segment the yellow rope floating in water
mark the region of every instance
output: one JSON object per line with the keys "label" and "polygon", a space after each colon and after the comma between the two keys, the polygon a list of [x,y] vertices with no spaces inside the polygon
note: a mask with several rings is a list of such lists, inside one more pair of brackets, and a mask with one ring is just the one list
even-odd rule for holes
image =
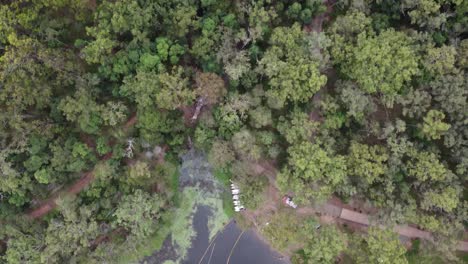
{"label": "yellow rope floating in water", "polygon": [[212,249],[209,260],[208,259],[208,264],[212,263],[211,262],[211,260],[214,250],[214,249],[216,245],[216,243],[215,243],[212,248]]}
{"label": "yellow rope floating in water", "polygon": [[212,240],[206,249],[203,255],[198,263],[199,264],[202,262],[204,257],[209,249],[211,245],[215,241],[219,234],[220,233],[224,232],[224,228],[225,229],[227,225],[228,225],[233,221],[230,221],[226,223],[221,230],[217,232],[215,236],[214,236]]}
{"label": "yellow rope floating in water", "polygon": [[199,264],[202,262],[207,252],[216,239],[219,233],[220,232],[218,232],[208,246],[205,251],[203,255],[198,263]]}
{"label": "yellow rope floating in water", "polygon": [[245,230],[240,233],[238,237],[231,250],[228,258],[226,264],[229,264],[230,260],[231,257],[234,250],[242,235],[244,234]]}

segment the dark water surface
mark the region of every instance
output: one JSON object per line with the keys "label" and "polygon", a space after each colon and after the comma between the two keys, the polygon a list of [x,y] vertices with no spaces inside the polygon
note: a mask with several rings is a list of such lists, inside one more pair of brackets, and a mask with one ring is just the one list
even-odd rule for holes
{"label": "dark water surface", "polygon": [[207,224],[208,220],[208,217],[211,213],[210,208],[206,206],[199,206],[194,217],[193,225],[194,229],[197,233],[196,237],[192,241],[192,247],[187,251],[188,260],[181,263],[185,264],[194,263],[198,263],[204,253],[209,242],[209,232]]}
{"label": "dark water surface", "polygon": [[[238,228],[234,221],[231,221],[224,230],[219,233],[210,244],[208,240],[209,231],[207,225],[208,214],[210,213],[209,208],[203,207],[199,207],[194,220],[194,227],[197,232],[197,236],[193,241],[193,247],[188,251],[188,255],[186,260],[181,263],[186,264],[227,264],[228,259],[232,250],[232,254],[229,260],[229,264],[283,264],[289,262],[278,253],[274,251],[265,243],[251,230],[242,233],[242,230]],[[239,239],[236,245],[236,241],[239,237]]]}

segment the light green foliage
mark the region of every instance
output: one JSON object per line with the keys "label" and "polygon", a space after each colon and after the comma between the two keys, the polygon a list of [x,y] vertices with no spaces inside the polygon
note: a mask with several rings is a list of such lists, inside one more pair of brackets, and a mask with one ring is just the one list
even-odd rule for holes
{"label": "light green foliage", "polygon": [[173,74],[163,74],[159,76],[160,85],[160,89],[157,94],[155,101],[158,107],[168,109],[175,109],[182,106],[190,104],[194,98],[194,92],[188,89],[188,80],[182,77],[182,68],[173,70]]}
{"label": "light green foliage", "polygon": [[114,2],[105,2],[99,6],[99,11],[95,13],[95,21],[97,22],[95,26],[87,28],[87,33],[94,39],[87,44],[83,51],[86,60],[90,63],[96,63],[103,64],[108,62],[113,49],[119,45],[118,37],[129,33],[135,41],[147,41],[146,32],[152,23],[152,19],[154,19],[154,4],[141,4],[137,2],[129,0]]}
{"label": "light green foliage", "polygon": [[407,163],[408,171],[409,176],[415,177],[419,182],[429,181],[444,181],[448,176],[449,172],[434,153],[428,152],[416,152],[410,156],[413,158]]}
{"label": "light green foliage", "polygon": [[346,235],[340,231],[336,227],[330,226],[325,226],[320,229],[316,231],[315,237],[307,241],[305,246],[303,250],[304,258],[304,264],[309,263],[311,264],[316,263],[335,263],[336,258],[341,252],[345,250],[346,239]]}
{"label": "light green foliage", "polygon": [[[275,248],[285,251],[296,263],[330,263],[334,261],[364,263],[406,263],[396,235],[387,230],[369,229],[369,236],[344,235],[328,225],[316,230],[316,220],[303,218],[310,208],[295,210],[282,205],[274,213],[266,209],[270,204],[274,168],[266,168],[263,175],[259,166],[267,163],[281,171],[276,178],[280,193],[292,195],[299,206],[318,205],[332,195],[347,201],[366,202],[378,211],[375,218],[381,227],[391,228],[392,224],[416,224],[433,233],[433,241],[420,242],[420,253],[409,257],[410,261],[456,263],[455,240],[462,237],[467,212],[464,200],[468,155],[467,147],[468,44],[466,36],[468,6],[461,0],[421,0],[377,1],[369,0],[309,1],[145,0],[9,0],[0,6],[0,263],[137,263],[161,247],[165,238],[171,233],[177,256],[176,263],[182,262],[192,244],[194,212],[201,204],[211,208],[208,222],[211,238],[234,213],[231,196],[210,174],[211,166],[219,172],[218,179],[226,185],[231,180],[240,185],[242,203],[251,210],[246,216],[256,215],[255,224]],[[129,139],[134,139],[134,158],[123,156]],[[198,120],[189,121],[193,110],[201,102]],[[32,220],[22,219],[37,213],[46,215]],[[193,143],[193,150],[184,156],[190,138]],[[199,150],[204,150],[212,164],[208,164]],[[156,146],[164,149],[164,155],[156,155]],[[178,171],[179,156],[184,161]]]}
{"label": "light green foliage", "polygon": [[127,117],[126,113],[128,112],[128,108],[126,105],[121,102],[114,102],[110,101],[112,102],[107,102],[107,104],[103,106],[102,105],[102,109],[101,116],[105,125],[111,126],[115,126],[119,125],[125,121]]}
{"label": "light green foliage", "polygon": [[67,258],[71,258],[87,252],[92,240],[96,238],[99,233],[98,228],[98,223],[91,216],[93,212],[88,208],[76,208],[76,204],[70,200],[64,199],[59,202],[61,211],[64,219],[58,219],[49,223],[44,240],[46,245],[41,255],[41,263],[52,262],[58,262],[62,259]]}
{"label": "light green foliage", "polygon": [[23,163],[24,166],[28,171],[33,172],[39,170],[42,165],[46,162],[46,157],[44,157],[36,156],[36,155],[31,157]]}
{"label": "light green foliage", "polygon": [[249,111],[250,124],[255,128],[259,128],[269,126],[273,123],[271,110],[266,107],[261,106]]}
{"label": "light green foliage", "polygon": [[185,53],[185,49],[181,45],[172,43],[169,39],[162,37],[156,38],[156,55],[149,52],[143,53],[140,57],[140,65],[139,69],[147,71],[152,71],[161,72],[165,70],[165,66],[161,63],[166,63],[177,64],[180,57]]}
{"label": "light green foliage", "polygon": [[307,37],[298,24],[294,24],[291,28],[281,27],[275,28],[269,41],[272,46],[266,51],[264,57],[260,60],[258,71],[269,78],[269,85],[271,89],[268,92],[279,101],[279,105],[283,105],[286,101],[299,102],[304,102],[311,98],[321,87],[325,85],[327,79],[325,75],[321,75],[318,68],[320,64],[316,61],[312,60],[310,51],[307,44]]}
{"label": "light green foliage", "polygon": [[316,122],[310,121],[309,116],[305,113],[301,111],[297,109],[293,111],[287,119],[284,117],[280,117],[277,127],[278,131],[284,136],[289,144],[298,144],[304,141],[308,141],[311,137],[313,132],[317,129],[318,124]]}
{"label": "light green foliage", "polygon": [[73,146],[72,152],[72,156],[81,158],[85,158],[92,155],[91,151],[86,144],[82,143],[75,143]]}
{"label": "light green foliage", "polygon": [[160,64],[161,60],[159,56],[150,54],[151,53],[145,53],[141,55],[140,60],[141,68],[145,70],[148,70],[157,69],[157,66]]}
{"label": "light green foliage", "polygon": [[306,203],[313,198],[316,201],[322,201],[328,198],[335,190],[338,186],[344,182],[347,176],[346,171],[347,166],[345,158],[340,155],[334,155],[318,145],[307,142],[303,142],[300,144],[294,145],[288,149],[289,156],[288,161],[288,166],[285,167],[278,176],[278,183],[281,189],[285,191],[290,190],[294,192],[298,203]]}
{"label": "light green foliage", "polygon": [[440,139],[443,134],[448,130],[450,129],[450,124],[443,122],[444,117],[445,119],[445,114],[439,111],[435,110],[430,110],[426,115],[424,118],[424,122],[422,128],[422,132],[427,138],[432,139]]}
{"label": "light green foliage", "polygon": [[193,28],[197,27],[198,23],[196,14],[197,10],[195,6],[190,3],[192,2],[183,0],[181,1],[176,1],[176,3],[167,2],[166,5],[171,8],[167,8],[169,12],[165,13],[165,14],[161,12],[165,19],[164,23],[167,28],[167,32],[172,35],[179,38],[184,36]]}
{"label": "light green foliage", "polygon": [[271,7],[265,7],[265,1],[259,1],[257,2],[252,2],[246,11],[249,14],[248,19],[249,29],[249,33],[254,43],[258,41],[263,40],[264,36],[269,32],[272,22],[278,15],[275,9]]}
{"label": "light green foliage", "polygon": [[380,146],[369,146],[365,144],[361,144],[356,142],[352,142],[349,150],[349,154],[347,164],[350,174],[355,177],[362,180],[366,185],[371,185],[375,182],[382,181],[382,179],[379,179],[382,175],[386,173],[387,169],[386,161],[387,161],[389,157],[387,153],[386,149]]}
{"label": "light green foliage", "polygon": [[[420,0],[418,1],[407,1],[411,4],[407,7],[414,8],[414,9],[408,12],[408,13],[411,18],[411,22],[414,24],[418,24],[419,26],[426,27],[433,29],[436,29],[447,22],[447,16],[440,14],[441,2],[433,0]],[[402,7],[406,7],[404,4]]]}
{"label": "light green foliage", "polygon": [[423,227],[423,228],[432,232],[439,232],[444,230],[444,223],[440,223],[442,222],[434,216],[430,215],[426,215],[420,214],[422,215],[418,215],[418,218],[416,222],[419,225]]}
{"label": "light green foliage", "polygon": [[384,230],[377,227],[371,227],[368,231],[368,235],[363,238],[358,238],[352,245],[349,252],[357,263],[371,263],[394,264],[406,264],[408,263],[404,255],[406,251],[402,244],[400,242],[397,234],[390,230]]}
{"label": "light green foliage", "polygon": [[176,64],[178,61],[180,56],[184,54],[184,49],[181,45],[177,44],[173,44],[169,39],[161,37],[160,37],[156,39],[156,46],[159,57],[162,61],[167,61],[169,60],[172,64]]}
{"label": "light green foliage", "polygon": [[452,73],[455,69],[455,59],[457,55],[456,49],[452,46],[443,45],[442,47],[438,48],[432,47],[428,48],[427,53],[424,60],[424,65],[432,75],[442,75]]}
{"label": "light green foliage", "polygon": [[341,128],[345,123],[346,119],[346,115],[342,109],[337,99],[335,98],[330,96],[326,96],[326,97],[322,99],[320,103],[320,107],[322,111],[325,115],[324,125],[325,129],[335,130]]}
{"label": "light green foliage", "polygon": [[287,11],[286,13],[289,17],[296,18],[294,17],[299,17],[300,13],[300,12],[302,8],[301,4],[297,2],[294,2],[293,4],[289,6]]}
{"label": "light green foliage", "polygon": [[330,31],[333,33],[334,37],[342,36],[349,40],[354,37],[356,37],[359,33],[364,32],[368,29],[372,22],[370,17],[366,16],[366,14],[362,12],[355,10],[351,10],[341,17],[340,15],[332,26],[331,24]]}
{"label": "light green foliage", "polygon": [[173,110],[179,107],[190,104],[195,97],[194,92],[188,88],[188,80],[184,77],[182,68],[175,68],[170,72],[158,73],[150,72],[138,72],[135,77],[124,80],[124,84],[121,88],[122,93],[132,96],[137,103],[138,107],[142,108],[154,106],[165,109]]}
{"label": "light green foliage", "polygon": [[468,68],[468,40],[466,39],[462,40],[461,40],[457,51],[458,53],[458,57],[457,59],[460,66],[460,67],[465,69]]}
{"label": "light green foliage", "polygon": [[151,195],[140,190],[136,190],[134,193],[123,197],[114,214],[116,219],[115,224],[123,227],[130,231],[132,235],[136,236],[138,238],[145,238],[155,231],[157,221],[161,215],[160,210],[164,203],[164,201],[156,194]]}
{"label": "light green foliage", "polygon": [[31,263],[40,263],[40,252],[35,249],[43,246],[43,240],[39,237],[33,235],[27,234],[22,234],[19,230],[15,230],[15,234],[11,236],[8,240],[7,249],[4,255],[0,260],[6,261],[6,263],[18,264],[26,262]]}
{"label": "light green foliage", "polygon": [[40,169],[42,170],[37,170],[34,174],[34,176],[39,183],[43,184],[47,184],[51,182],[51,176],[49,171],[45,169]]}
{"label": "light green foliage", "polygon": [[448,187],[440,190],[433,190],[426,192],[422,194],[423,200],[421,206],[423,209],[430,210],[434,208],[439,208],[444,210],[447,212],[452,212],[458,206],[459,202],[459,197],[458,199],[459,194],[458,190],[452,187]]}
{"label": "light green foliage", "polygon": [[81,143],[77,143],[76,139],[70,136],[65,142],[58,140],[50,145],[52,156],[50,160],[50,164],[54,169],[55,171],[66,172],[78,172],[82,170],[86,167],[88,161],[94,161],[95,157],[90,150],[85,144]]}
{"label": "light green foliage", "polygon": [[147,178],[150,178],[151,176],[149,165],[146,162],[142,161],[137,161],[137,162],[128,168],[128,177],[129,177],[128,181],[132,183],[137,184],[141,181]]}
{"label": "light green foliage", "polygon": [[366,33],[362,33],[357,36],[356,45],[352,48],[349,60],[343,62],[341,69],[346,75],[355,80],[365,92],[372,93],[378,92],[389,95],[394,95],[400,91],[406,83],[408,83],[413,77],[419,73],[418,64],[418,58],[411,43],[411,39],[403,33],[392,30],[386,30],[377,36],[367,35]]}
{"label": "light green foliage", "polygon": [[330,47],[331,49],[331,54],[335,60],[335,64],[340,62],[349,61],[351,60],[353,50],[353,46],[348,43],[355,43],[356,39],[359,34],[364,32],[368,32],[372,22],[371,18],[366,16],[364,13],[360,12],[353,11],[346,14],[346,15],[337,17],[336,21],[330,26],[331,38],[334,44]]}
{"label": "light green foliage", "polygon": [[234,111],[225,111],[228,110],[224,107],[220,107],[215,113],[215,120],[216,118],[219,125],[219,135],[225,138],[229,138],[233,136],[232,135],[240,129],[242,125],[242,120],[240,116]]}
{"label": "light green foliage", "polygon": [[24,110],[28,107],[34,107],[38,109],[42,109],[48,106],[53,96],[53,89],[58,87],[70,85],[73,74],[79,74],[77,69],[73,64],[73,56],[67,52],[48,48],[35,39],[19,37],[11,34],[9,38],[10,45],[8,45],[2,53],[0,59],[0,81],[2,84],[2,91],[0,94],[0,104],[8,109]]}

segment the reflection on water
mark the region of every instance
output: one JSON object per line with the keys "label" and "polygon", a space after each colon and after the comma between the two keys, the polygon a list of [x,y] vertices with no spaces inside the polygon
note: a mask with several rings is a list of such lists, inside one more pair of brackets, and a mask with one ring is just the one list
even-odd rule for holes
{"label": "reflection on water", "polygon": [[208,218],[209,214],[211,214],[210,208],[206,206],[199,206],[196,213],[194,217],[193,226],[196,232],[196,236],[192,242],[192,247],[188,251],[188,260],[181,262],[185,264],[198,263],[204,253],[205,250],[208,245],[209,241],[208,242],[209,236],[209,231],[207,226]]}
{"label": "reflection on water", "polygon": [[[200,206],[194,220],[194,227],[197,232],[197,236],[194,240],[191,249],[189,250],[187,259],[182,264],[211,264],[226,263],[229,257],[229,264],[279,264],[290,263],[278,253],[274,251],[266,244],[251,230],[249,230],[243,233],[233,221],[228,224],[224,230],[215,237],[211,244],[208,241],[207,214],[209,214],[209,208]],[[235,242],[239,238],[238,243]]]}

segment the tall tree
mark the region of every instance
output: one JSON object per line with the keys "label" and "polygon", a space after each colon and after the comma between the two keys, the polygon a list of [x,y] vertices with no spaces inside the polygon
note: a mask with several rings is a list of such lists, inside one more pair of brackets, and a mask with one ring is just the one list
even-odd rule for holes
{"label": "tall tree", "polygon": [[371,227],[368,231],[368,235],[364,237],[358,237],[348,252],[352,255],[354,260],[358,263],[370,263],[393,264],[406,264],[408,263],[404,255],[406,251],[402,244],[400,242],[396,233],[388,229],[384,230],[377,227]]}
{"label": "tall tree", "polygon": [[279,106],[283,106],[286,101],[297,102],[305,102],[309,99],[325,84],[327,80],[326,75],[320,75],[319,62],[314,60],[308,45],[307,36],[297,23],[290,27],[279,27],[274,29],[269,41],[271,45],[259,62],[259,67],[257,70],[268,77],[270,89],[268,95],[279,100]]}
{"label": "tall tree", "polygon": [[161,208],[165,202],[157,195],[151,195],[140,190],[136,190],[133,194],[128,195],[123,198],[114,214],[115,218],[115,225],[124,227],[130,231],[132,235],[136,236],[138,238],[144,238],[151,234],[155,231],[156,224],[161,215]]}
{"label": "tall tree", "polygon": [[322,201],[329,197],[334,192],[338,185],[342,184],[346,178],[346,161],[344,157],[340,155],[335,155],[318,145],[307,142],[303,142],[299,144],[291,146],[288,150],[289,156],[288,161],[288,165],[286,165],[278,176],[278,183],[281,189],[286,191],[290,190],[295,193],[296,199],[299,203],[306,203],[312,199],[316,201]]}

